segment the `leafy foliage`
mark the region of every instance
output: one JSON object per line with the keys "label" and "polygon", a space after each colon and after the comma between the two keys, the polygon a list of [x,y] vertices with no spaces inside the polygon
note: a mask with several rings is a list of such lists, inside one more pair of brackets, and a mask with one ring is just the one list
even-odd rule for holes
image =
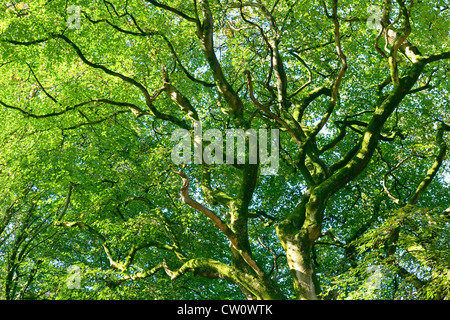
{"label": "leafy foliage", "polygon": [[[383,10],[378,30],[367,26],[368,2],[343,0],[251,1],[212,0],[170,1],[37,0],[0,3],[0,299],[450,299],[449,210],[449,168],[446,159],[450,118],[449,49],[449,0],[422,1],[384,0],[370,2]],[[193,132],[195,121],[201,121],[203,129],[280,129],[280,165],[276,175],[260,175],[260,164],[198,164],[176,165],[171,162],[172,132],[181,128]],[[79,266],[80,274],[68,273],[70,266]],[[80,16],[68,8],[72,5],[80,7]],[[78,288],[69,285],[77,276],[80,281]]]}

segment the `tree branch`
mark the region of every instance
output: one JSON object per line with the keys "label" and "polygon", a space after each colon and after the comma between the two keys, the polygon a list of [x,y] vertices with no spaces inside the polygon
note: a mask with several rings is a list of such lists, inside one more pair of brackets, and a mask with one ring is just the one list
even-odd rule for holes
{"label": "tree branch", "polygon": [[164,81],[164,90],[173,102],[179,106],[181,110],[187,114],[192,121],[199,121],[199,118],[197,112],[188,99],[184,95],[180,93],[176,87],[172,85],[168,76],[168,73],[166,68],[163,69]]}
{"label": "tree branch", "polygon": [[238,242],[237,238],[233,231],[213,212],[196,201],[190,197],[188,192],[189,184],[189,178],[181,171],[171,170],[176,174],[181,177],[183,181],[183,185],[181,189],[181,196],[182,202],[204,214],[208,218],[214,223],[214,226],[221,230],[224,235],[229,239],[231,244],[234,248],[241,256],[248,265],[255,271],[258,276],[263,277],[265,274],[253,259],[248,252],[244,250]]}
{"label": "tree branch", "polygon": [[165,10],[173,13],[187,20],[187,21],[196,23],[198,22],[197,19],[194,18],[187,15],[181,11],[177,9],[164,4],[159,3],[159,2],[152,0],[146,0],[155,6]]}
{"label": "tree branch", "polygon": [[207,0],[200,0],[199,2],[203,15],[203,19],[202,23],[197,24],[197,36],[201,42],[202,48],[211,69],[219,91],[220,93],[225,99],[230,107],[233,118],[240,124],[242,124],[242,114],[244,107],[242,101],[231,86],[226,79],[220,64],[215,53],[213,41],[213,33],[214,29],[213,27],[214,23],[212,14]]}
{"label": "tree branch", "polygon": [[82,61],[89,66],[93,68],[102,70],[104,72],[109,75],[119,78],[125,82],[129,83],[139,89],[145,97],[146,103],[155,117],[159,119],[166,120],[175,124],[184,129],[188,129],[191,127],[187,123],[171,115],[162,113],[157,110],[153,103],[157,96],[157,95],[151,96],[147,89],[141,84],[134,79],[117,72],[111,70],[102,65],[89,61],[84,55],[81,50],[77,45],[64,35],[60,34],[55,34],[54,37],[56,38],[60,38],[71,46]]}
{"label": "tree branch", "polygon": [[334,30],[336,49],[338,55],[341,61],[341,67],[339,72],[333,84],[331,92],[331,102],[328,107],[325,114],[320,121],[309,135],[309,138],[316,136],[327,122],[337,103],[338,91],[342,80],[348,68],[346,55],[343,53],[341,45],[340,29],[340,25],[337,16],[337,10],[338,0],[333,0],[333,10],[332,17],[334,25]]}
{"label": "tree branch", "polygon": [[436,141],[439,146],[439,152],[435,159],[435,160],[432,166],[428,171],[426,176],[417,188],[415,192],[407,203],[413,205],[417,203],[420,198],[432,181],[436,175],[444,160],[446,156],[447,150],[447,145],[444,140],[443,137],[445,127],[441,124],[439,124],[436,136]]}
{"label": "tree branch", "polygon": [[168,46],[170,51],[176,62],[186,76],[192,81],[200,84],[206,87],[215,87],[216,84],[207,82],[200,79],[195,78],[183,65],[174,48],[171,42],[164,33],[157,31],[153,31],[147,32],[141,29],[138,25],[134,17],[130,15],[139,32],[137,32],[126,30],[112,23],[107,19],[94,20],[89,17],[85,12],[82,12],[91,23],[96,24],[101,22],[105,22],[112,27],[118,31],[123,33],[142,37],[153,36],[158,35],[156,36],[161,36]]}
{"label": "tree branch", "polygon": [[450,59],[450,52],[443,52],[443,53],[431,55],[430,56],[426,56],[422,61],[425,63],[429,63],[437,61],[446,59]]}
{"label": "tree branch", "polygon": [[307,69],[309,77],[307,82],[306,82],[292,93],[292,94],[289,95],[288,99],[290,99],[299,93],[310,84],[311,84],[312,80],[312,73],[311,69],[301,57],[297,55],[294,51],[290,51],[289,53],[299,60],[306,69]]}
{"label": "tree branch", "polygon": [[[301,146],[301,142],[302,140],[297,132],[291,127],[282,119],[278,116],[269,110],[266,106],[261,104],[254,96],[253,91],[252,79],[250,71],[246,70],[247,71],[244,71],[245,76],[246,74],[249,93],[250,98],[252,101],[258,108],[259,109],[263,111],[269,116],[276,121],[286,129],[291,135],[295,140],[298,145]],[[297,129],[301,129],[299,125]]]}

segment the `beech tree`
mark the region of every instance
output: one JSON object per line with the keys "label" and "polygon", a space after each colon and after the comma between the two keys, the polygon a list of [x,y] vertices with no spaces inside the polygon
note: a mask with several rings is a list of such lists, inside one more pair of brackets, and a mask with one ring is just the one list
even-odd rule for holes
{"label": "beech tree", "polygon": [[[450,1],[446,0],[425,1],[271,0],[160,0],[136,1],[120,0],[37,1],[0,3],[0,258],[0,296],[4,299],[450,299],[449,167],[446,158],[450,127],[449,42]],[[174,164],[170,154],[178,142],[171,137],[174,131],[185,128],[194,138],[194,123],[225,133],[229,130],[279,130],[279,167],[276,173],[261,175],[261,158],[252,164],[246,147],[246,161]]]}

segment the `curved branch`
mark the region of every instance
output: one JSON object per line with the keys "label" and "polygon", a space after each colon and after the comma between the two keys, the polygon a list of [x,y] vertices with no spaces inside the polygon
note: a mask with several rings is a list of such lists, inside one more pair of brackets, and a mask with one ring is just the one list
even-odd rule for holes
{"label": "curved branch", "polygon": [[156,118],[169,121],[175,124],[184,129],[189,129],[189,125],[183,121],[171,115],[159,112],[153,104],[154,101],[159,94],[151,95],[148,91],[142,84],[131,78],[120,73],[113,71],[102,65],[89,61],[84,55],[81,50],[77,45],[64,35],[60,34],[54,34],[53,37],[61,39],[71,46],[82,61],[89,66],[93,68],[101,70],[107,74],[118,78],[136,87],[141,91],[145,98],[147,106],[148,106],[153,114]]}
{"label": "curved branch", "polygon": [[27,65],[31,72],[34,78],[40,87],[47,97],[51,99],[51,100],[57,104],[61,105],[53,96],[48,93],[37,77],[33,69],[29,63],[27,63]]}
{"label": "curved branch", "polygon": [[36,44],[39,44],[47,41],[51,39],[47,38],[43,38],[45,39],[39,39],[28,41],[19,41],[7,39],[0,39],[0,42],[4,42],[16,45],[28,46]]}
{"label": "curved branch", "polygon": [[[25,110],[15,106],[12,106],[0,100],[0,104],[6,108],[19,111],[21,113],[25,116],[30,118],[39,119],[53,117],[62,115],[69,111],[74,110],[80,107],[88,104],[94,102],[98,102],[105,103],[113,105],[130,107],[132,109],[136,112],[139,112],[140,115],[147,114],[134,104],[123,102],[119,102],[107,99],[93,99],[71,106],[65,107],[65,109],[58,112],[54,112],[40,115],[31,113]],[[127,112],[129,111],[121,110],[112,115],[115,115],[121,113]],[[108,118],[104,118],[103,122],[105,120]]]}
{"label": "curved branch", "polygon": [[213,29],[214,23],[213,17],[207,0],[201,0],[199,1],[203,16],[203,22],[197,24],[197,36],[201,43],[202,48],[212,72],[217,85],[218,90],[227,102],[231,110],[232,115],[238,122],[242,122],[242,115],[244,107],[243,103],[237,94],[227,80],[223,72],[222,67],[215,53],[213,41],[214,37],[213,35],[214,31]]}
{"label": "curved branch", "polygon": [[243,72],[247,77],[247,81],[249,93],[250,98],[252,101],[258,108],[259,109],[263,111],[273,119],[276,121],[286,129],[292,136],[295,140],[297,144],[301,147],[301,139],[299,135],[282,119],[272,112],[264,105],[261,104],[254,96],[253,91],[252,78],[250,73],[251,72],[247,70]]}
{"label": "curved branch", "polygon": [[445,158],[447,153],[447,145],[444,140],[443,135],[446,128],[440,123],[436,135],[436,141],[438,144],[440,149],[431,168],[428,171],[426,176],[417,188],[415,192],[407,203],[413,205],[417,203],[420,198],[432,181],[434,177],[435,177]]}
{"label": "curved branch", "polygon": [[167,44],[175,60],[185,75],[192,81],[196,83],[198,83],[206,87],[214,87],[217,85],[214,83],[209,83],[205,81],[198,79],[191,75],[191,74],[182,64],[172,44],[169,40],[164,34],[160,34]]}
{"label": "curved branch", "polygon": [[206,163],[202,163],[202,172],[201,183],[202,181],[201,187],[206,195],[206,201],[211,204],[215,205],[216,204],[220,204],[229,209],[231,209],[231,205],[234,199],[219,188],[213,189],[211,185],[211,171]]}
{"label": "curved branch", "polygon": [[307,107],[317,98],[322,95],[332,96],[331,95],[331,89],[325,86],[321,86],[321,87],[315,89],[309,92],[301,101],[298,105],[295,105],[295,108],[293,114],[294,119],[299,123],[302,121],[303,115]]}
{"label": "curved branch", "polygon": [[338,0],[334,0],[333,5],[333,12],[332,17],[334,25],[334,30],[336,49],[338,55],[341,61],[341,68],[336,78],[332,87],[331,94],[331,102],[328,107],[325,114],[320,121],[309,135],[309,139],[317,135],[327,122],[337,103],[338,91],[342,80],[348,68],[346,55],[343,53],[341,45],[340,29],[340,25],[337,16],[337,6]]}
{"label": "curved branch", "polygon": [[124,282],[128,280],[135,280],[140,279],[147,278],[153,275],[159,271],[160,270],[164,269],[164,265],[165,264],[161,263],[147,271],[139,272],[136,273],[131,275],[124,275],[121,279],[117,280],[116,284],[119,285]]}
{"label": "curved branch", "polygon": [[174,271],[169,268],[166,261],[164,259],[163,266],[165,271],[171,280],[175,280],[179,278],[183,275],[189,272],[193,272],[202,269],[208,269],[216,273],[218,278],[226,279],[230,279],[234,277],[235,269],[225,264],[215,260],[206,258],[196,258],[187,261],[177,270]]}
{"label": "curved branch", "polygon": [[109,25],[113,28],[120,32],[131,35],[138,36],[149,36],[157,34],[160,34],[157,32],[143,32],[143,30],[138,27],[134,18],[130,15],[132,18],[139,32],[129,31],[131,30],[126,30],[112,23],[107,19],[93,20],[85,11],[81,11],[81,12],[85,17],[85,18],[93,24],[97,24],[103,22],[107,23]]}
{"label": "curved branch", "polygon": [[391,167],[389,163],[383,156],[380,149],[378,147],[377,150],[381,160],[386,164],[389,170],[384,174],[383,179],[383,189],[388,196],[395,204],[400,205],[404,205],[402,201],[394,196],[389,190],[387,187],[387,176],[390,175],[394,178],[397,178],[393,175],[393,171],[394,171],[398,168],[406,161],[411,157],[406,157],[402,159],[392,168]]}
{"label": "curved branch", "polygon": [[294,51],[290,51],[289,53],[299,60],[302,64],[308,71],[308,73],[309,77],[307,82],[305,83],[290,95],[289,95],[288,99],[290,99],[299,93],[310,84],[311,84],[312,80],[312,73],[311,69],[301,57],[297,55]]}
{"label": "curved branch", "polygon": [[181,69],[184,74],[192,81],[200,84],[206,87],[214,87],[217,85],[214,83],[209,83],[200,79],[195,78],[183,65],[174,48],[172,44],[165,34],[158,31],[150,31],[148,32],[141,29],[138,25],[134,17],[130,15],[139,32],[137,32],[126,30],[112,23],[107,19],[94,20],[89,17],[85,12],[82,12],[89,21],[94,24],[105,22],[113,28],[120,32],[131,35],[144,37],[151,36],[161,36],[168,46],[170,51],[176,62]]}
{"label": "curved branch", "polygon": [[146,242],[139,245],[133,245],[126,257],[124,262],[119,262],[115,261],[113,257],[109,248],[107,239],[98,231],[94,228],[87,224],[81,221],[75,221],[71,222],[65,221],[55,221],[54,224],[56,226],[60,226],[69,228],[76,227],[86,230],[98,239],[99,239],[105,252],[107,256],[111,266],[123,272],[127,270],[131,264],[137,251],[149,247],[157,247],[157,248],[174,252],[181,261],[185,261],[186,259],[176,246],[172,246],[156,241],[151,240]]}
{"label": "curved branch", "polygon": [[110,265],[122,271],[124,271],[125,270],[123,264],[115,261],[113,258],[109,248],[107,244],[107,241],[105,237],[99,232],[95,229],[81,221],[68,222],[66,221],[55,221],[54,224],[56,226],[61,226],[69,228],[76,227],[87,230],[90,233],[100,240],[110,263]]}
{"label": "curved branch", "polygon": [[187,20],[187,21],[196,23],[198,22],[197,19],[194,18],[187,15],[181,11],[177,9],[164,4],[158,3],[157,1],[151,0],[146,0],[155,6],[165,10],[173,13]]}
{"label": "curved branch", "polygon": [[179,106],[181,110],[187,114],[192,121],[199,121],[198,113],[187,98],[174,86],[173,86],[168,77],[168,73],[165,67],[163,71],[164,77],[164,90],[173,102]]}
{"label": "curved branch", "polygon": [[176,174],[181,177],[183,181],[183,185],[181,189],[181,196],[182,202],[204,214],[208,218],[214,223],[214,226],[221,230],[224,235],[229,239],[232,246],[236,249],[247,264],[255,271],[258,276],[263,277],[265,274],[248,252],[242,249],[242,247],[239,243],[237,238],[233,231],[213,212],[196,201],[190,197],[188,192],[189,184],[189,178],[181,171],[171,170]]}
{"label": "curved branch", "polygon": [[346,134],[346,126],[344,125],[340,126],[339,127],[339,133],[328,143],[323,146],[318,150],[320,155],[327,151],[335,147],[339,142],[343,140]]}

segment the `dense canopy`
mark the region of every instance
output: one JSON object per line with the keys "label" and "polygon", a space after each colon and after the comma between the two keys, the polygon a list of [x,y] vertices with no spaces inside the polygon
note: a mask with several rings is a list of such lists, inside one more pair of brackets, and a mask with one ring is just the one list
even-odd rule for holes
{"label": "dense canopy", "polygon": [[[345,0],[109,0],[37,0],[0,3],[0,299],[450,299],[450,170],[447,157],[450,133],[450,4],[449,0],[420,1],[406,0],[355,1]],[[230,161],[205,161],[206,150],[219,159],[218,142],[237,148],[240,142],[226,131],[267,133],[268,150],[280,157],[275,172],[261,172],[267,164],[248,144],[244,156],[232,153]],[[219,135],[203,139],[203,160],[177,163],[172,160],[179,141],[171,135],[184,128],[194,157],[196,124]]]}

